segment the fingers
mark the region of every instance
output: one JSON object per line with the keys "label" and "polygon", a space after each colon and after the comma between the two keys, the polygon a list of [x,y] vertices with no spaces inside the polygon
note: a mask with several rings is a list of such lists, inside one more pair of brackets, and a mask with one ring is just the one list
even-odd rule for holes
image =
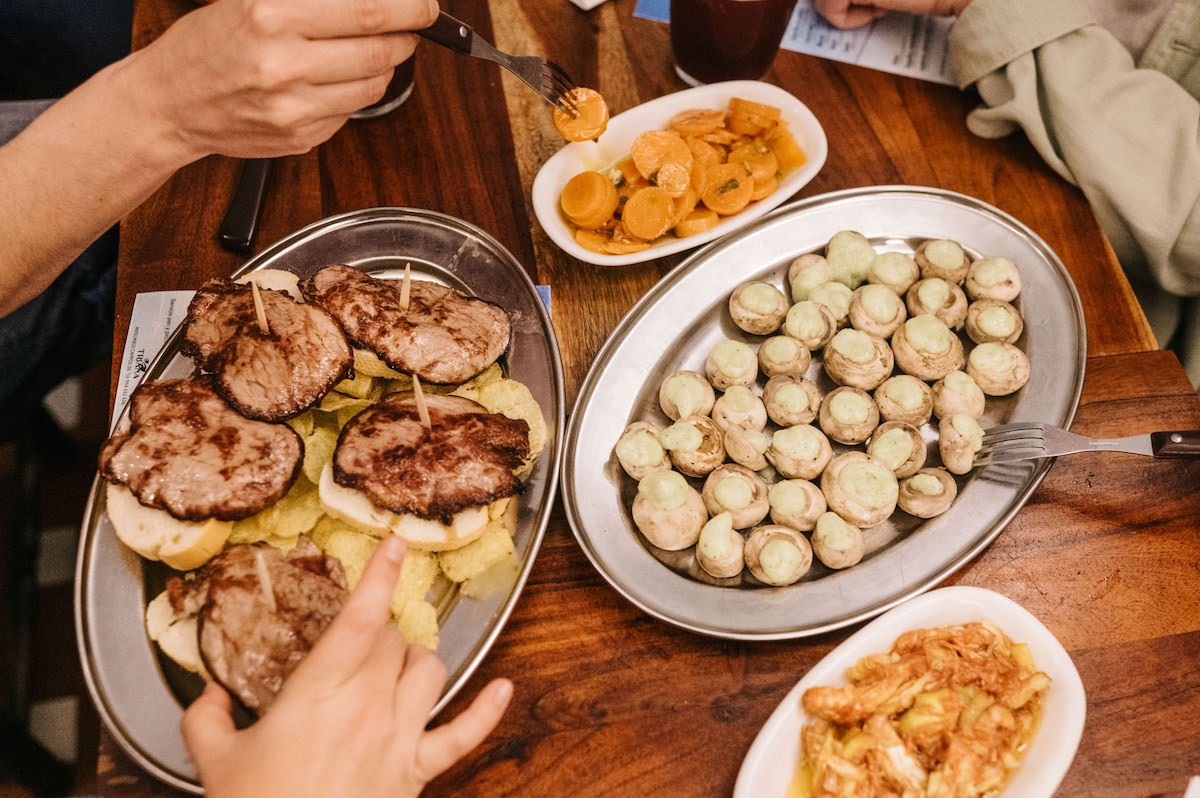
{"label": "fingers", "polygon": [[294,674],[293,680],[304,671],[309,679],[313,673],[321,674],[330,681],[341,682],[360,668],[367,659],[381,634],[395,634],[394,630],[385,629],[391,598],[400,573],[405,551],[404,539],[392,536],[381,543],[368,563],[359,583],[346,601],[342,609]]}
{"label": "fingers", "polygon": [[406,33],[391,33],[374,36],[321,40],[310,42],[307,47],[308,60],[305,66],[305,74],[308,82],[315,84],[327,84],[358,80],[385,73],[390,74],[395,66],[412,56],[416,45],[416,36]]}
{"label": "fingers", "polygon": [[453,720],[425,734],[418,745],[416,759],[418,776],[426,782],[435,778],[480,744],[496,726],[509,704],[513,691],[512,682],[506,679],[497,679],[487,685],[466,710]]}
{"label": "fingers", "polygon": [[445,666],[430,649],[420,645],[409,645],[404,669],[395,688],[394,708],[398,722],[402,725],[423,727],[441,695],[446,676]]}
{"label": "fingers", "polygon": [[180,725],[186,746],[196,760],[198,768],[203,771],[206,763],[219,760],[232,742],[236,731],[232,715],[232,703],[227,692],[217,684],[210,682],[201,695],[185,711]]}
{"label": "fingers", "polygon": [[358,36],[399,31],[414,31],[428,27],[435,21],[438,11],[437,0],[345,0],[335,3],[330,3],[323,0],[306,0],[293,4],[294,13],[302,15],[303,25],[301,32],[310,38],[328,38]]}

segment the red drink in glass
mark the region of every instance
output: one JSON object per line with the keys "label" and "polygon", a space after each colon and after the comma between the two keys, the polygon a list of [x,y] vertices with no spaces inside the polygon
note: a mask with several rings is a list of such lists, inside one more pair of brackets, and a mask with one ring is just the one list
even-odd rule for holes
{"label": "red drink in glass", "polygon": [[670,34],[677,74],[687,83],[693,86],[726,80],[762,78],[770,68],[792,13],[796,0],[670,0]]}

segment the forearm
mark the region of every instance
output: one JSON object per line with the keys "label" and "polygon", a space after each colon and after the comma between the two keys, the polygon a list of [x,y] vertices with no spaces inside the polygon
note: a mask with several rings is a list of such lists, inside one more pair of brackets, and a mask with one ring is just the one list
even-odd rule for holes
{"label": "forearm", "polygon": [[27,129],[0,150],[0,217],[6,220],[6,232],[0,239],[0,317],[7,314],[45,289],[87,246],[149,196],[177,169],[200,155],[187,150],[144,97],[137,97],[132,77],[141,66],[137,54],[104,70],[45,111]]}
{"label": "forearm", "polygon": [[[1029,0],[975,0],[955,25],[952,35],[952,55],[964,85],[975,84],[986,107],[973,112],[968,122],[974,133],[998,137],[1020,126],[1045,160],[1058,172],[1081,187],[1124,265],[1176,294],[1200,294],[1200,104],[1172,80],[1157,71],[1134,68],[1131,57],[1109,33],[1083,19],[1083,6],[1067,2],[1047,5]],[[1002,18],[1005,36],[995,35]]]}

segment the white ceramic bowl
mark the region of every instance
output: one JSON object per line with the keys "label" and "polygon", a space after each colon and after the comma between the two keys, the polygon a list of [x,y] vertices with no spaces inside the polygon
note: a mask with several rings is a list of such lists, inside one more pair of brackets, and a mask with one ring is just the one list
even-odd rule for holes
{"label": "white ceramic bowl", "polygon": [[844,686],[846,669],[864,656],[889,650],[898,636],[905,631],[989,619],[1015,642],[1028,643],[1036,666],[1051,678],[1043,715],[1023,762],[1002,795],[1024,798],[1050,798],[1070,766],[1080,740],[1087,708],[1082,683],[1069,655],[1048,629],[1024,608],[1000,594],[980,588],[957,586],[932,591],[897,606],[855,633],[812,668],[786,696],[761,729],[744,760],[735,784],[734,798],[782,798],[798,764],[800,731],[812,719],[802,710],[801,697],[807,688],[818,685]]}
{"label": "white ceramic bowl", "polygon": [[[537,219],[553,241],[567,253],[585,262],[605,266],[619,266],[642,262],[696,247],[743,227],[779,205],[810,181],[825,163],[828,146],[824,131],[811,111],[793,95],[778,87],[759,81],[728,81],[676,92],[639,105],[612,118],[600,140],[570,143],[548,160],[538,172],[532,188],[532,202]],[[669,238],[640,252],[622,255],[604,255],[587,250],[575,243],[573,231],[559,212],[559,197],[568,180],[583,171],[608,168],[627,155],[635,138],[647,130],[666,128],[671,118],[680,111],[696,108],[726,109],[732,96],[778,107],[793,136],[808,158],[805,164],[787,175],[774,193],[737,214],[724,218],[709,232],[684,238]]]}

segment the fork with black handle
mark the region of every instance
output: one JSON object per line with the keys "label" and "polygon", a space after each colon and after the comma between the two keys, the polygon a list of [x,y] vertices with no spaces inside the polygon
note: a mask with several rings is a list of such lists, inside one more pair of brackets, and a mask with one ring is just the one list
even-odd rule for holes
{"label": "fork with black handle", "polygon": [[1114,451],[1138,454],[1160,458],[1200,458],[1200,430],[1164,431],[1113,439],[1095,439],[1069,432],[1050,425],[1034,422],[1019,422],[985,430],[981,447],[974,460],[976,466],[1050,457],[1080,452],[1101,451]]}

